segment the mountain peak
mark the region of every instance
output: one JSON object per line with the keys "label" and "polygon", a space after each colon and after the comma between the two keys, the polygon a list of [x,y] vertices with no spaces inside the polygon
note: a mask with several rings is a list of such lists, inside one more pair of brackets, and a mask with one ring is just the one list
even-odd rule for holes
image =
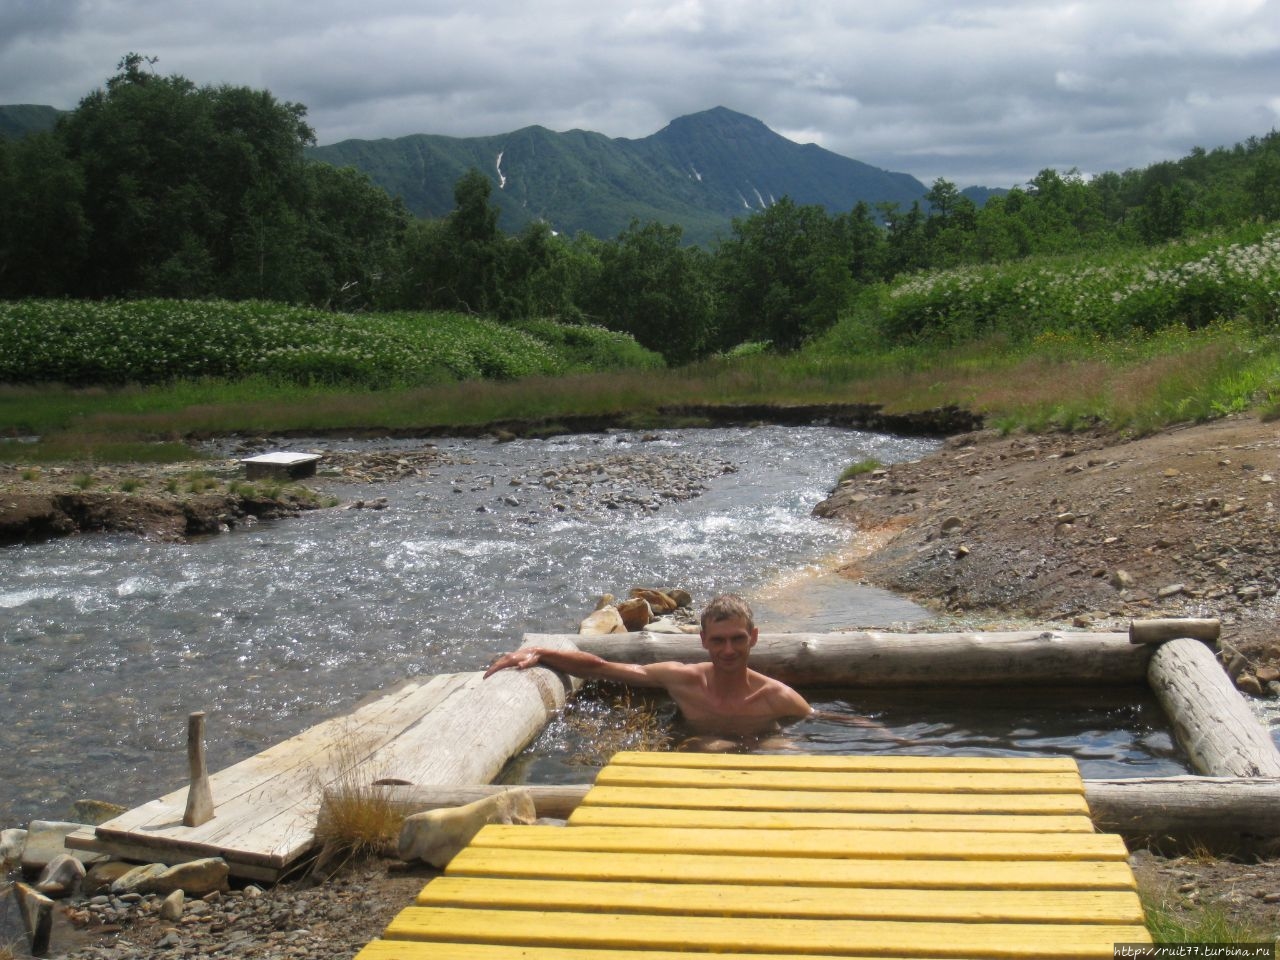
{"label": "mountain peak", "polygon": [[657,133],[635,140],[576,130],[557,134],[535,126],[505,136],[461,139],[423,135],[373,148],[356,142],[309,149],[308,156],[338,165],[361,167],[417,214],[443,216],[453,207],[452,184],[471,167],[482,170],[494,180],[493,200],[503,212],[503,229],[518,230],[533,220],[545,221],[565,234],[584,230],[600,237],[617,236],[633,219],[682,224],[688,241],[709,242],[728,234],[733,219],[762,211],[787,196],[797,204],[817,204],[832,212],[849,211],[858,201],[910,203],[923,198],[927,189],[912,176],[884,171],[813,145],[800,145],[779,134],[757,119],[721,105],[674,119]]}
{"label": "mountain peak", "polygon": [[761,121],[753,117],[722,106],[718,106],[676,118],[654,136],[661,136],[668,133],[685,133],[695,130],[722,134],[733,131],[744,133],[777,135]]}

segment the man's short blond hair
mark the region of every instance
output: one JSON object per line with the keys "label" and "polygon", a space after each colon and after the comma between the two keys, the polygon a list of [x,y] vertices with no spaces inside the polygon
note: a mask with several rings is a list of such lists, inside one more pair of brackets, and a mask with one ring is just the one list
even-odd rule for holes
{"label": "man's short blond hair", "polygon": [[705,631],[708,624],[738,618],[744,619],[749,630],[754,628],[753,612],[750,606],[742,597],[732,594],[723,594],[710,601],[703,609],[700,620],[701,629]]}

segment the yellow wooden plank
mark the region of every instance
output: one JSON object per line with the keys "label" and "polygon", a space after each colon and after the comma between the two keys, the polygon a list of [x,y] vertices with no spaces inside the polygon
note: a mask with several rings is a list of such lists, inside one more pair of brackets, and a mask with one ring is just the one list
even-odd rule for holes
{"label": "yellow wooden plank", "polygon": [[607,852],[541,850],[535,858],[522,849],[470,846],[455,856],[446,869],[446,875],[655,882],[812,885],[849,885],[892,888],[1050,890],[1067,889],[1134,890],[1136,886],[1133,874],[1126,861],[991,860],[978,862],[950,860],[832,859],[816,864],[808,858],[634,852],[623,858]]}
{"label": "yellow wooden plank", "polygon": [[462,941],[572,947],[794,953],[895,953],[907,956],[1017,958],[1021,957],[1112,960],[1114,942],[1150,942],[1146,929],[1140,925],[1023,923],[1017,924],[965,923],[641,915],[410,907],[393,919],[386,932],[386,939]]}
{"label": "yellow wooden plank", "polygon": [[806,793],[792,790],[744,789],[734,788],[715,789],[668,787],[621,787],[598,785],[591,788],[581,803],[583,807],[606,806],[682,808],[723,810],[736,809],[749,810],[859,812],[1057,814],[1088,815],[1087,801],[1082,793],[1018,794],[983,793],[979,794],[845,791],[818,791]]}
{"label": "yellow wooden plank", "polygon": [[611,763],[630,766],[809,771],[882,772],[1078,772],[1077,764],[1072,758],[990,757],[876,755],[849,756],[802,754],[743,754],[621,751],[612,756]]}
{"label": "yellow wooden plank", "polygon": [[1125,860],[1128,852],[1119,836],[1105,834],[1034,834],[1022,833],[982,834],[923,831],[876,831],[696,829],[638,827],[631,829],[585,826],[571,828],[492,824],[483,828],[472,841],[472,845],[543,850],[589,850],[625,853],[656,852],[826,858],[863,857],[886,859],[1033,860]]}
{"label": "yellow wooden plank", "polygon": [[[691,960],[692,955],[686,951],[650,950],[577,949],[556,945],[544,947],[521,945],[428,942],[404,940],[374,940],[357,954],[355,960]],[[796,954],[758,953],[745,954],[716,952],[710,960],[796,960]],[[807,954],[803,960],[907,960],[878,954],[873,958],[843,954],[839,956]]]}
{"label": "yellow wooden plank", "polygon": [[597,882],[441,876],[428,883],[415,899],[418,906],[661,914],[947,921],[970,922],[1143,924],[1143,912],[1137,894],[1131,891],[935,890],[825,886],[794,888],[780,885],[682,884],[635,882]]}
{"label": "yellow wooden plank", "polygon": [[805,791],[953,792],[966,793],[1066,793],[1083,794],[1083,781],[1076,772],[1020,773],[944,772],[862,772],[660,768],[610,764],[599,772],[595,783],[609,786],[690,787],[709,789],[737,788]]}
{"label": "yellow wooden plank", "polygon": [[918,830],[971,832],[1094,833],[1092,821],[1086,816],[1073,816],[990,814],[950,814],[809,812],[667,809],[647,807],[580,807],[568,817],[570,826],[586,826],[763,829]]}

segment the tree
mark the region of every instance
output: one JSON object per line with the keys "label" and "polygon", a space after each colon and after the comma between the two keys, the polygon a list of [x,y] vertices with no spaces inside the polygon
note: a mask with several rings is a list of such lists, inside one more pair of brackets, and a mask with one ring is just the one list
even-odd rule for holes
{"label": "tree", "polygon": [[887,248],[885,231],[877,221],[866,202],[860,200],[849,213],[837,218],[833,223],[838,245],[845,253],[850,278],[857,284],[867,284],[886,279],[886,266]]}
{"label": "tree", "polygon": [[706,350],[712,317],[712,296],[707,255],[698,248],[682,246],[682,227],[635,220],[615,241],[599,249],[600,269],[589,304],[590,313],[599,316],[607,327],[631,334],[641,345],[661,353],[668,361],[687,362]]}
{"label": "tree", "polygon": [[83,209],[84,185],[79,168],[67,158],[57,138],[47,132],[29,136],[11,144],[0,140],[0,297],[61,296],[68,278],[76,276],[84,267],[90,239],[90,228]]}
{"label": "tree", "polygon": [[787,197],[748,218],[733,220],[731,237],[721,244],[715,255],[720,314],[718,329],[721,344],[727,346],[748,340],[768,340],[781,349],[791,349],[834,324],[839,310],[847,303],[852,287],[850,272],[851,250],[841,245],[841,232],[823,208],[815,205],[798,206]]}
{"label": "tree", "polygon": [[473,167],[454,185],[455,210],[448,216],[446,230],[452,242],[451,251],[452,268],[449,286],[457,307],[476,313],[495,312],[500,300],[503,242],[497,226],[499,211],[489,203],[492,188],[490,180]]}
{"label": "tree", "polygon": [[229,86],[199,88],[182,76],[162,77],[142,68],[153,62],[129,53],[103,88],[92,92],[59,125],[57,135],[84,178],[84,212],[93,231],[93,255],[68,292],[94,296],[151,293],[220,294],[276,296],[291,290],[305,194],[303,146],[315,140],[301,105],[278,102],[269,92]]}
{"label": "tree", "polygon": [[338,169],[322,163],[308,164],[305,173],[303,250],[306,254],[304,298],[310,303],[343,309],[373,305],[380,296],[381,284],[387,282],[410,218],[402,203],[372,183],[368,176],[351,168]]}

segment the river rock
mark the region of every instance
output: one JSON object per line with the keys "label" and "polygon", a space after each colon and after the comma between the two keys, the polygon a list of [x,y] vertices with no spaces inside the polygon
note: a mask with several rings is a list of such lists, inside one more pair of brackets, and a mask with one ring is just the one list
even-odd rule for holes
{"label": "river rock", "polygon": [[53,908],[53,901],[25,883],[19,882],[14,884],[13,890],[30,940],[30,951],[32,956],[43,956],[47,953],[52,928]]}
{"label": "river rock", "polygon": [[681,624],[670,617],[661,617],[649,623],[645,628],[649,633],[672,634],[688,634],[697,632],[697,626]]}
{"label": "river rock", "polygon": [[34,886],[41,893],[51,898],[58,899],[71,894],[87,873],[85,866],[71,854],[61,854],[49,862],[41,872]]}
{"label": "river rock", "polygon": [[1235,683],[1238,689],[1253,696],[1261,697],[1263,693],[1263,688],[1257,677],[1252,674],[1247,672],[1243,672],[1236,678]]}
{"label": "river rock", "polygon": [[639,598],[634,598],[619,603],[616,608],[627,630],[632,632],[640,630],[654,619],[653,611],[646,600]]}
{"label": "river rock", "polygon": [[74,802],[72,813],[76,820],[85,824],[98,825],[106,822],[126,812],[128,808],[121,805],[105,801],[90,799],[81,799]]}
{"label": "river rock", "polygon": [[85,864],[94,863],[107,858],[102,854],[79,851],[68,851],[65,844],[65,836],[82,829],[89,829],[86,825],[72,822],[35,820],[30,822],[21,861],[24,872],[37,873],[57,857],[65,853],[69,853]]}
{"label": "river rock", "polygon": [[179,864],[169,867],[147,884],[144,892],[166,896],[176,890],[181,890],[193,898],[201,898],[216,891],[221,892],[228,890],[229,867],[222,857],[211,857]]}
{"label": "river rock", "polygon": [[172,922],[176,922],[182,917],[185,904],[185,892],[179,888],[166,896],[161,903],[159,914],[162,919]]}
{"label": "river rock", "polygon": [[162,874],[168,869],[166,865],[158,863],[152,863],[134,867],[113,881],[110,887],[111,893],[117,896],[128,894],[150,892],[149,883]]}
{"label": "river rock", "polygon": [[82,891],[87,895],[91,896],[108,891],[115,882],[135,868],[134,864],[116,860],[109,860],[91,865],[82,883]]}
{"label": "river rock", "polygon": [[664,592],[676,602],[678,608],[688,608],[692,606],[693,601],[690,593],[682,589],[677,588],[675,589],[665,589]]}
{"label": "river rock", "polygon": [[1133,576],[1123,569],[1115,569],[1107,580],[1116,590],[1122,590],[1131,588],[1135,582]]}
{"label": "river rock", "polygon": [[27,830],[19,828],[7,828],[0,831],[0,865],[19,862],[22,856],[27,837]]}
{"label": "river rock", "polygon": [[1275,681],[1280,680],[1280,669],[1273,666],[1263,666],[1256,669],[1255,673],[1260,682],[1265,684]]}
{"label": "river rock", "polygon": [[631,598],[646,600],[655,616],[673,612],[678,606],[674,599],[660,590],[651,588],[633,588],[630,592]]}
{"label": "river rock", "polygon": [[595,610],[580,622],[578,633],[585,635],[600,635],[614,633],[626,633],[627,629],[621,615],[616,607],[610,605]]}
{"label": "river rock", "polygon": [[533,823],[537,817],[531,793],[525,789],[511,789],[465,805],[431,810],[405,817],[398,841],[398,856],[405,861],[420,860],[438,868],[444,868],[455,855],[464,848],[482,827],[491,823]]}

